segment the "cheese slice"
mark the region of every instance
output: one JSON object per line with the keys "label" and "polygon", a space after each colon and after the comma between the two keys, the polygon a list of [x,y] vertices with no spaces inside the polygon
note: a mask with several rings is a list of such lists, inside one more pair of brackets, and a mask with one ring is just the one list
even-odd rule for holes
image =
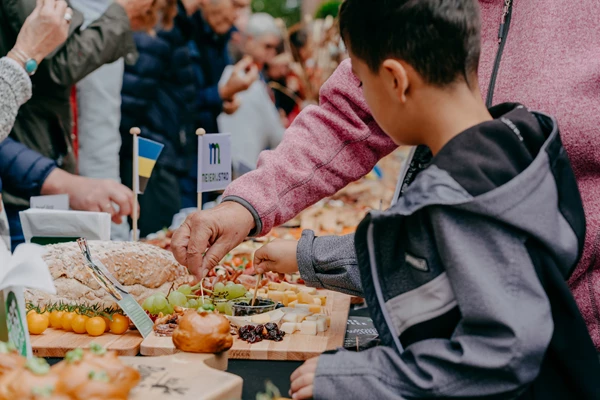
{"label": "cheese slice", "polygon": [[288,303],[288,307],[293,308],[294,308],[298,305],[298,301],[296,300],[294,301],[292,301]]}
{"label": "cheese slice", "polygon": [[316,288],[308,287],[301,287],[300,290],[301,293],[306,293],[312,295],[316,295],[317,293],[317,292]]}
{"label": "cheese slice", "polygon": [[317,305],[322,306],[322,302],[320,298],[315,297],[314,299],[313,297],[313,303]]}
{"label": "cheese slice", "polygon": [[301,318],[301,314],[295,313],[288,313],[284,315],[283,319],[282,319],[284,323],[299,323]]}
{"label": "cheese slice", "polygon": [[[295,304],[295,308],[298,309],[304,310],[310,312],[310,313],[314,313],[314,312],[310,310],[311,305],[305,304]],[[316,307],[319,307],[319,313],[320,311],[320,307],[318,306]]]}
{"label": "cheese slice", "polygon": [[317,335],[318,331],[317,326],[317,322],[315,321],[303,321],[301,324],[300,329],[300,333],[306,335]]}
{"label": "cheese slice", "polygon": [[327,296],[325,295],[317,295],[316,297],[320,299],[321,300],[321,304],[322,306],[326,306]]}

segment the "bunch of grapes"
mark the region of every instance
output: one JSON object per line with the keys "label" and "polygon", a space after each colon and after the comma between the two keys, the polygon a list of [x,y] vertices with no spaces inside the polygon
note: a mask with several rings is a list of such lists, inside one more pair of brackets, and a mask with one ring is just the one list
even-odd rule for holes
{"label": "bunch of grapes", "polygon": [[187,285],[183,285],[176,290],[171,292],[167,297],[161,293],[157,293],[147,298],[142,305],[143,309],[154,316],[160,313],[167,315],[173,314],[175,306],[185,308],[196,309],[199,311],[206,311],[210,312],[216,310],[222,313],[231,315],[231,305],[230,301],[247,297],[248,292],[244,286],[229,281],[226,285],[220,282],[215,285],[213,292],[214,302],[208,295],[203,298],[192,293],[199,288]]}

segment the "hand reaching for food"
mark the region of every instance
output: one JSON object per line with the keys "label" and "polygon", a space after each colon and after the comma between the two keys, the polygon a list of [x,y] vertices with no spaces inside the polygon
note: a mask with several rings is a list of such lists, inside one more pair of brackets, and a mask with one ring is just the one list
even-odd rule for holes
{"label": "hand reaching for food", "polygon": [[275,272],[281,274],[292,274],[298,272],[298,265],[296,255],[298,242],[294,240],[277,240],[267,244],[255,252],[254,267],[257,273],[260,274],[268,272]]}

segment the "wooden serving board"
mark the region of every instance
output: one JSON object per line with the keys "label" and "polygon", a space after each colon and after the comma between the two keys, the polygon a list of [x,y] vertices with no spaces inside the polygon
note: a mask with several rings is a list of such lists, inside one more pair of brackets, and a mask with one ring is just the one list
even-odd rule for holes
{"label": "wooden serving board", "polygon": [[217,355],[204,354],[179,353],[174,355],[162,357],[120,357],[123,362],[136,368],[141,373],[141,381],[129,396],[130,400],[240,400],[242,396],[242,389],[243,381],[240,377],[224,372],[227,368],[227,353]]}
{"label": "wooden serving board", "polygon": [[50,357],[63,358],[67,352],[76,348],[88,348],[91,343],[97,343],[103,346],[108,350],[116,351],[119,356],[138,356],[143,338],[139,332],[135,330],[131,330],[122,335],[115,335],[110,333],[106,333],[98,337],[92,337],[86,334],[77,334],[70,332],[48,328],[42,335],[30,335],[33,354],[39,357]]}
{"label": "wooden serving board", "polygon": [[[316,336],[303,335],[297,332],[292,335],[286,335],[282,342],[264,341],[251,345],[235,336],[233,347],[229,350],[229,358],[234,359],[296,361],[303,361],[317,356],[326,351],[335,349],[343,346],[347,327],[347,322],[351,297],[337,292],[323,290],[318,292],[327,294],[327,301],[323,312],[331,317],[331,326],[327,331]],[[152,334],[142,342],[140,351],[143,356],[162,356],[177,353],[170,337],[160,337]]]}

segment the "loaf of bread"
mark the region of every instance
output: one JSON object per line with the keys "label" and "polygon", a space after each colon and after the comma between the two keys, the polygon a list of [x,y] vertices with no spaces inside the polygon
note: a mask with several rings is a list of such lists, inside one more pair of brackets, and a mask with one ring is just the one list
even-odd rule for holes
{"label": "loaf of bread", "polygon": [[[176,261],[170,252],[147,244],[128,242],[98,242],[90,241],[89,245],[93,258],[100,260],[113,275],[129,292],[140,303],[155,292],[162,292],[166,294],[173,283],[177,286],[193,282],[193,276],[188,273],[187,269]],[[79,247],[77,243],[65,243],[56,245],[47,246],[47,252],[43,257],[48,265],[57,290],[57,295],[52,295],[36,290],[27,290],[25,294],[26,300],[40,306],[44,306],[50,303],[62,302],[70,304],[81,303],[111,305],[115,304],[114,300],[96,281],[89,270]]]}

